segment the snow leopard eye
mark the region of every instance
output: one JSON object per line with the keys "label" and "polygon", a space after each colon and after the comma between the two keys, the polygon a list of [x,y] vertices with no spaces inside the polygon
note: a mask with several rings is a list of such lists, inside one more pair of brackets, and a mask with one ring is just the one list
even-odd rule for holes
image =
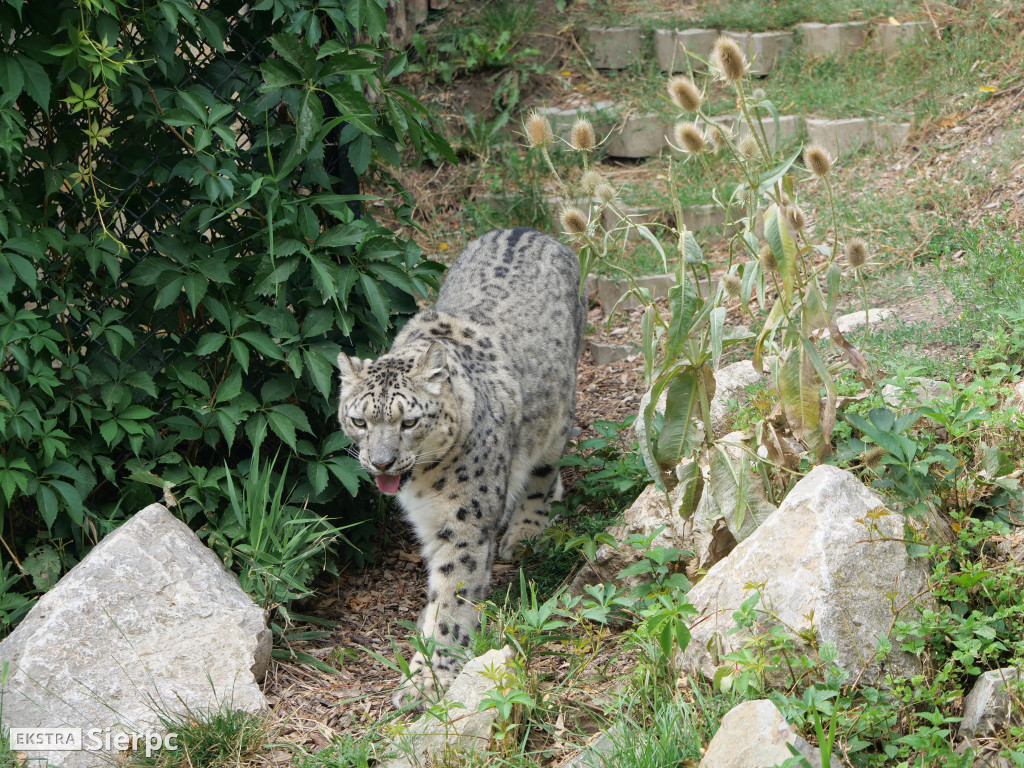
{"label": "snow leopard eye", "polygon": [[364,419],[350,418],[351,423],[355,428],[360,429],[364,429],[366,426],[366,422]]}
{"label": "snow leopard eye", "polygon": [[419,422],[419,418],[410,418],[402,421],[402,429],[412,429]]}

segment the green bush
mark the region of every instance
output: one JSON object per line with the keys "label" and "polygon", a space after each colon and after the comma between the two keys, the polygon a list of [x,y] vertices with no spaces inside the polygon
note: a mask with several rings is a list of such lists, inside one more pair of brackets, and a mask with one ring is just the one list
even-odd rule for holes
{"label": "green bush", "polygon": [[361,473],[334,421],[333,368],[338,350],[370,353],[385,346],[398,323],[415,310],[415,294],[427,295],[442,269],[396,231],[410,225],[410,198],[390,170],[404,153],[452,156],[446,142],[429,128],[426,113],[414,97],[391,82],[406,66],[405,54],[388,49],[384,0],[263,0],[251,4],[214,0],[201,9],[183,0],[139,4],[121,0],[58,0],[44,4],[8,0],[0,5],[0,346],[0,547],[21,569],[20,593],[54,583],[54,560],[66,569],[105,533],[146,503],[162,498],[203,535],[217,529],[227,509],[227,471],[242,479],[255,456],[286,455],[291,499],[353,522],[371,513],[352,503]]}

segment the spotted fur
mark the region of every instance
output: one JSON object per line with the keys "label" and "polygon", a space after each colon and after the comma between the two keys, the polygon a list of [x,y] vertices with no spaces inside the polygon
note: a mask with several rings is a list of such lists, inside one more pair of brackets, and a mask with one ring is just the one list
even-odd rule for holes
{"label": "spotted fur", "polygon": [[434,307],[413,317],[396,338],[391,351],[375,361],[339,356],[341,379],[339,420],[358,448],[360,462],[385,494],[395,492],[419,539],[428,573],[427,604],[420,621],[421,632],[435,643],[430,662],[418,652],[411,662],[412,676],[395,695],[396,707],[430,696],[453,680],[467,657],[470,634],[479,623],[474,605],[487,595],[495,555],[510,560],[519,541],[546,528],[550,501],[561,488],[555,464],[562,455],[571,430],[576,378],[586,312],[579,295],[580,276],[577,255],[554,239],[528,229],[496,230],[470,243],[449,270]]}

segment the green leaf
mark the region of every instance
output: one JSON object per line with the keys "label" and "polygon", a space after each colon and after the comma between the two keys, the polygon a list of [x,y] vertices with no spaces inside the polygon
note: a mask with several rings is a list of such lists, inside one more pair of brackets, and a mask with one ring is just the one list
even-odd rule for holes
{"label": "green leaf", "polygon": [[273,48],[281,57],[295,68],[305,80],[313,80],[316,72],[316,56],[313,48],[299,39],[297,35],[286,33],[279,33],[271,36],[270,40]]}
{"label": "green leaf", "polygon": [[185,293],[188,298],[193,316],[197,312],[199,304],[205,296],[208,288],[209,281],[205,276],[197,272],[188,272],[183,279]]}
{"label": "green leaf", "polygon": [[297,107],[296,124],[295,155],[304,157],[309,150],[321,127],[324,118],[323,109],[318,93],[310,89],[302,90]]}
{"label": "green leaf", "polygon": [[193,353],[199,356],[211,354],[219,350],[228,339],[223,333],[206,333],[200,339]]}
{"label": "green leaf", "polygon": [[410,295],[415,294],[415,286],[406,271],[393,264],[381,262],[373,262],[368,265],[368,270],[379,276],[386,282],[396,287]]}
{"label": "green leaf", "polygon": [[780,211],[777,205],[772,204],[765,213],[765,237],[776,260],[778,272],[782,279],[783,296],[787,306],[791,300],[794,288],[796,270],[797,250],[796,243],[791,232],[789,223],[780,215]]}
{"label": "green leaf", "polygon": [[292,67],[283,61],[276,59],[268,59],[262,63],[261,70],[265,84],[266,90],[279,90],[285,87],[300,84],[302,79],[298,72]]}
{"label": "green leaf", "polygon": [[275,410],[267,413],[266,417],[270,427],[273,432],[294,451],[296,448],[296,430],[295,425],[288,416]]}
{"label": "green leaf", "polygon": [[347,153],[350,165],[355,173],[360,175],[364,173],[369,165],[371,157],[371,141],[369,135],[362,134],[348,145]]}
{"label": "green leaf", "polygon": [[302,351],[303,358],[310,376],[317,390],[324,398],[329,400],[333,395],[333,378],[336,364],[319,349],[311,349]]}
{"label": "green leaf", "polygon": [[775,364],[776,386],[779,393],[786,418],[795,437],[801,440],[818,456],[824,455],[825,449],[821,433],[820,412],[820,391],[821,383],[815,373],[812,362],[807,355],[805,350],[802,346],[789,352],[784,362]]}
{"label": "green leaf", "polygon": [[273,424],[273,414],[279,414],[285,417],[298,429],[311,434],[312,432],[308,419],[304,411],[296,405],[287,403],[274,406],[268,414]]}
{"label": "green leaf", "polygon": [[700,435],[694,424],[699,417],[701,410],[700,402],[702,373],[688,367],[673,377],[667,389],[664,425],[657,439],[654,454],[660,467],[666,470],[673,468],[680,460],[691,455],[700,444]]}
{"label": "green leaf", "polygon": [[695,461],[690,461],[679,466],[678,473],[679,484],[676,490],[680,516],[688,520],[695,511],[702,497],[704,489],[704,479],[699,463]]}
{"label": "green leaf", "polygon": [[712,367],[717,370],[722,353],[724,326],[727,311],[725,307],[720,306],[715,308],[711,311],[710,320],[710,336],[712,352]]}
{"label": "green leaf", "polygon": [[727,526],[737,541],[741,541],[752,533],[774,509],[765,499],[759,498],[755,483],[758,478],[750,462],[741,452],[739,456],[731,456],[730,447],[717,442],[710,455],[709,479],[713,497],[725,519]]}
{"label": "green leaf", "polygon": [[101,435],[106,442],[108,446],[112,446],[115,442],[120,431],[117,422],[112,418],[101,423],[99,429]]}
{"label": "green leaf", "polygon": [[364,226],[354,223],[333,226],[322,233],[317,239],[315,245],[322,248],[339,248],[359,244],[367,234]]}
{"label": "green leaf", "polygon": [[360,284],[363,294],[369,303],[371,311],[383,331],[390,326],[390,301],[387,295],[376,280],[366,273],[360,273]]}
{"label": "green leaf", "polygon": [[24,90],[44,111],[48,111],[51,94],[51,82],[44,68],[36,61],[26,55],[18,54],[17,59],[25,75]]}
{"label": "green leaf", "polygon": [[257,350],[266,357],[276,360],[283,360],[283,356],[279,347],[268,335],[261,331],[253,330],[239,332],[238,338],[244,340],[251,347]]}
{"label": "green leaf", "polygon": [[214,403],[224,403],[231,402],[241,394],[243,382],[242,379],[242,372],[240,368],[235,367],[224,381],[216,388]]}
{"label": "green leaf", "polygon": [[311,463],[307,465],[307,476],[313,489],[314,493],[318,495],[325,490],[329,482],[329,473],[327,467],[322,463]]}
{"label": "green leaf", "polygon": [[332,475],[342,483],[351,496],[355,497],[358,493],[360,479],[369,478],[357,460],[348,455],[331,457],[325,464]]}

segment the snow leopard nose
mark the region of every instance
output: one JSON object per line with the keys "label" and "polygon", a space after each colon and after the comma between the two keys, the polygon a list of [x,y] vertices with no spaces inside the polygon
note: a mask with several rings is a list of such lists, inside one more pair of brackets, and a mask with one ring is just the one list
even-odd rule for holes
{"label": "snow leopard nose", "polygon": [[385,461],[377,462],[379,461],[372,461],[373,466],[377,469],[383,472],[390,468],[394,464],[395,460],[393,458]]}

